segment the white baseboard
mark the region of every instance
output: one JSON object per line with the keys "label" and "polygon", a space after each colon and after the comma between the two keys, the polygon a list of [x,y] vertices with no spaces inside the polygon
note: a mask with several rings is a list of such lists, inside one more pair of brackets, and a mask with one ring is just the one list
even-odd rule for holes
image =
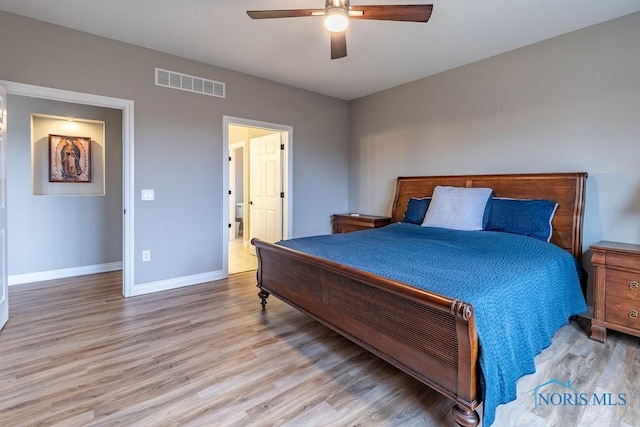
{"label": "white baseboard", "polygon": [[28,283],[65,278],[70,277],[114,271],[122,269],[122,262],[113,262],[111,263],[99,264],[63,269],[13,275],[8,275],[8,285],[10,286]]}
{"label": "white baseboard", "polygon": [[161,291],[183,287],[197,284],[212,281],[224,279],[226,276],[222,270],[205,273],[158,281],[141,284],[137,284],[132,287],[132,292],[131,296],[143,295],[144,294]]}
{"label": "white baseboard", "polygon": [[[110,263],[55,270],[7,276],[9,286],[70,277],[120,270],[122,269],[122,262],[115,262]],[[178,288],[206,282],[224,279],[226,276],[222,270],[176,278],[141,284],[133,286],[133,291],[131,296],[135,296],[155,292]]]}

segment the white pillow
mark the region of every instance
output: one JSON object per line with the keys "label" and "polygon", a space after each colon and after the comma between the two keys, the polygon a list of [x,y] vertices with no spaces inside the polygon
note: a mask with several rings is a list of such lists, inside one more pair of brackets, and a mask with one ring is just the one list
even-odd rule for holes
{"label": "white pillow", "polygon": [[432,199],[423,221],[422,226],[445,228],[459,230],[483,230],[483,219],[487,203],[493,192],[492,188],[470,188],[441,186],[437,186],[434,190]]}

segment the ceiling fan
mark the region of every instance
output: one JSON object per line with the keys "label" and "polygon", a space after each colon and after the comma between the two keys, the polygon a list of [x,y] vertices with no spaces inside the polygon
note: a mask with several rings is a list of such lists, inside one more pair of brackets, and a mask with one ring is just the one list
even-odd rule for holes
{"label": "ceiling fan", "polygon": [[331,60],[347,56],[345,31],[350,19],[359,19],[416,22],[427,22],[431,16],[433,5],[385,5],[351,6],[349,0],[326,0],[325,9],[264,10],[246,12],[253,19],[261,19],[318,16],[324,16],[325,27],[330,31],[331,39]]}

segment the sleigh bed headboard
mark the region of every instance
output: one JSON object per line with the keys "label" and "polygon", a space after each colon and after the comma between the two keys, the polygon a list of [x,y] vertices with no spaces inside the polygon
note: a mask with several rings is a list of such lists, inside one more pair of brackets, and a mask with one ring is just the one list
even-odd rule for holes
{"label": "sleigh bed headboard", "polygon": [[463,187],[486,187],[494,189],[495,197],[500,197],[524,199],[545,199],[557,202],[558,206],[552,223],[553,231],[551,242],[573,254],[576,259],[580,260],[582,255],[582,228],[584,208],[585,185],[587,176],[586,172],[571,173],[508,174],[500,175],[423,176],[415,177],[397,177],[396,192],[392,212],[392,219],[394,223],[402,220],[410,197],[426,197],[431,196],[435,187],[439,185]]}

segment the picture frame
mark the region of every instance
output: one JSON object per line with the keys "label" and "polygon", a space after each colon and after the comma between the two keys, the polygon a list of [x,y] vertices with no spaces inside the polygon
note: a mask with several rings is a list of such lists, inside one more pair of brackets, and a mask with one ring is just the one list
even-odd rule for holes
{"label": "picture frame", "polygon": [[76,183],[91,183],[91,138],[75,136],[49,134],[49,182]]}

